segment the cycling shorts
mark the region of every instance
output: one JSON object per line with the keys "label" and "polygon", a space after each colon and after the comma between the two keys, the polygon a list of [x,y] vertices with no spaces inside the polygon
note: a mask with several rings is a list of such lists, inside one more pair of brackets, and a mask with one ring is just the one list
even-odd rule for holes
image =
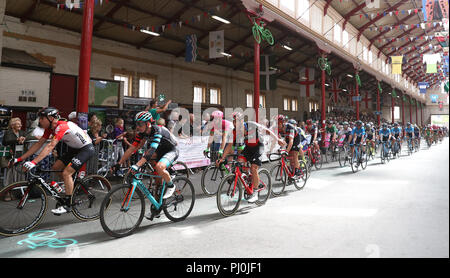
{"label": "cycling shorts", "polygon": [[246,160],[252,164],[256,164],[258,166],[262,166],[262,156],[264,148],[264,144],[260,144],[256,146],[251,146],[251,147],[247,145],[245,147],[241,154]]}
{"label": "cycling shorts", "polygon": [[79,171],[83,165],[95,155],[95,149],[93,145],[89,144],[79,149],[76,149],[69,147],[67,152],[66,152],[59,158],[66,166],[70,166],[77,171]]}

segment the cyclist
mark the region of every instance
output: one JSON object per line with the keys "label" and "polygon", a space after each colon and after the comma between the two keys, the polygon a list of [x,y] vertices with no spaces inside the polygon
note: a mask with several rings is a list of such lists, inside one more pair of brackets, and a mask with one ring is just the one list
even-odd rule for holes
{"label": "cyclist", "polygon": [[307,120],[306,125],[306,129],[305,131],[306,133],[311,135],[311,143],[316,150],[320,150],[318,142],[321,140],[321,133],[318,132],[318,127],[311,121],[313,120]]}
{"label": "cyclist", "polygon": [[174,136],[167,128],[152,124],[152,116],[150,112],[142,111],[136,114],[135,118],[137,135],[135,137],[133,144],[129,147],[117,164],[122,164],[137,150],[143,147],[146,142],[150,143],[149,147],[141,159],[129,169],[133,172],[137,172],[147,161],[154,160],[158,161],[154,166],[154,168],[158,174],[166,183],[167,189],[162,199],[166,199],[172,196],[176,189],[172,181],[172,179],[167,169],[178,158],[179,152],[177,148],[177,142]]}
{"label": "cyclist", "polygon": [[325,132],[326,134],[330,134],[330,143],[333,142],[335,142],[338,131],[338,130],[331,120],[327,120],[326,123],[327,127],[326,125]]}
{"label": "cyclist", "polygon": [[410,122],[408,122],[405,129],[405,136],[409,139],[411,140],[412,148],[414,148],[414,129]]}
{"label": "cyclist", "polygon": [[363,144],[362,148],[361,149],[363,153],[364,151],[364,141],[366,133],[361,120],[357,120],[356,122],[356,126],[352,131],[352,142],[351,146],[352,156],[354,152],[354,145],[357,144]]}
{"label": "cyclist", "polygon": [[[221,157],[227,144],[230,143],[232,139],[230,137],[234,128],[233,124],[229,121],[224,119],[224,115],[222,111],[217,110],[212,113],[211,117],[212,121],[212,129],[211,129],[207,147],[204,151],[204,154],[208,154],[210,152],[210,148],[214,141],[215,141],[219,138],[216,136],[220,136],[220,142],[215,142],[215,145],[220,145],[218,149],[218,156]],[[212,148],[215,152],[216,147]],[[215,159],[212,158],[214,162]]]}
{"label": "cyclist", "polygon": [[65,195],[63,199],[64,204],[55,209],[51,210],[54,214],[59,215],[71,212],[72,205],[70,202],[73,192],[73,188],[74,184],[72,175],[79,170],[95,154],[95,150],[90,137],[76,124],[60,117],[58,109],[52,107],[48,107],[38,111],[39,121],[39,127],[45,129],[43,136],[24,154],[13,161],[15,164],[26,159],[37,152],[52,135],[50,143],[45,146],[37,157],[30,161],[24,163],[25,172],[31,170],[41,161],[50,154],[60,141],[64,143],[68,146],[68,151],[58,158],[51,169],[58,171],[63,170],[60,175],[64,181],[65,187]]}
{"label": "cyclist", "polygon": [[419,145],[420,143],[421,137],[421,133],[419,128],[416,123],[415,125],[414,123],[414,134],[415,138],[417,138]]}
{"label": "cyclist", "polygon": [[306,164],[306,160],[304,155],[303,148],[307,142],[306,135],[302,129],[296,126],[297,122],[293,119],[289,119],[283,130],[286,136],[285,140],[287,144],[286,152],[290,155],[290,163],[293,169],[295,169],[295,175],[300,176],[301,174],[299,160],[298,161],[299,155]]}
{"label": "cyclist", "polygon": [[[394,127],[391,130],[391,135],[392,133],[391,140],[393,141],[397,141],[398,145],[399,145],[399,149],[396,151],[400,151],[401,150],[402,140],[401,142],[402,136],[402,130],[398,123],[394,123]],[[391,148],[393,147],[395,142],[392,142],[391,147]]]}
{"label": "cyclist", "polygon": [[375,150],[375,144],[376,132],[373,126],[369,123],[368,122],[365,126],[366,135],[366,143],[372,146],[373,150]]}
{"label": "cyclist", "polygon": [[387,142],[388,146],[388,148],[390,147],[389,144],[391,137],[392,136],[391,131],[386,123],[384,123],[383,122],[382,127],[379,131],[379,139],[382,143]]}
{"label": "cyclist", "polygon": [[[233,113],[233,117],[235,121],[236,125],[233,133],[235,134],[233,144],[236,142],[243,142],[244,147],[241,153],[242,157],[237,160],[241,162],[249,161],[251,165],[250,171],[252,176],[252,183],[251,187],[253,192],[247,201],[251,203],[257,202],[258,198],[259,177],[258,173],[259,169],[262,165],[261,157],[264,151],[264,144],[262,135],[267,133],[281,145],[285,145],[285,142],[277,137],[271,130],[262,125],[252,121],[244,122],[244,116],[240,113]],[[225,157],[232,152],[231,144],[228,144],[227,148],[226,148],[222,158],[220,158],[219,163],[223,162]]]}

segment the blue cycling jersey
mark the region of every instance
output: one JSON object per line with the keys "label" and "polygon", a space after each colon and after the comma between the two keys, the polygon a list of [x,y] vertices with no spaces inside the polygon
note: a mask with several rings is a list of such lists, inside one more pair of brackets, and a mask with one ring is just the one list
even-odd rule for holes
{"label": "blue cycling jersey", "polygon": [[409,127],[408,129],[408,126],[405,130],[406,133],[413,133],[414,132],[414,128],[413,127]]}
{"label": "blue cycling jersey", "polygon": [[389,137],[389,136],[391,133],[390,129],[385,129],[387,130],[381,129],[380,128],[379,134],[382,136]]}
{"label": "blue cycling jersey", "polygon": [[392,133],[395,134],[401,134],[401,128],[399,127],[395,127],[392,129]]}
{"label": "blue cycling jersey", "polygon": [[355,135],[356,133],[357,137],[361,137],[366,134],[365,131],[364,127],[361,127],[359,130],[356,126],[352,131],[352,135]]}

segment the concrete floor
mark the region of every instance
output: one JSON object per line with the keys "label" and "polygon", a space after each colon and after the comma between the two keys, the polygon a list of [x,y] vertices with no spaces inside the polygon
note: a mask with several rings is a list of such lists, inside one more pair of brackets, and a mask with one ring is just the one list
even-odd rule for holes
{"label": "concrete floor", "polygon": [[[76,242],[76,244],[62,248],[53,248],[47,245],[31,249],[26,240],[30,234],[0,239],[0,257],[40,258],[47,257],[69,258],[74,257],[152,257],[199,258],[222,257],[226,258],[303,257],[323,258],[410,257],[449,257],[449,141],[447,137],[444,142],[429,149],[423,146],[421,151],[410,156],[404,152],[401,158],[382,165],[378,157],[369,163],[366,170],[353,173],[349,167],[341,168],[336,164],[325,164],[322,170],[313,172],[304,189],[299,192],[291,185],[284,196],[269,199],[265,206],[260,207],[243,202],[237,214],[226,219],[218,213],[215,197],[207,198],[198,197],[191,215],[184,222],[172,223],[164,216],[152,222],[144,219],[139,229],[131,236],[120,239],[111,238],[103,230],[99,222],[80,222],[71,215],[57,217],[49,214],[35,231],[48,230],[56,232],[54,238],[67,239],[66,243]],[[197,191],[202,192],[198,186],[200,174],[196,174],[192,179]]]}

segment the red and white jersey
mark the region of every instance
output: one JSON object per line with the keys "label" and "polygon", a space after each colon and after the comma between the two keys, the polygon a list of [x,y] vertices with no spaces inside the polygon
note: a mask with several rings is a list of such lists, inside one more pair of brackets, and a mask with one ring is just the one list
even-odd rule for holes
{"label": "red and white jersey", "polygon": [[58,121],[57,125],[55,130],[50,129],[46,129],[43,136],[46,140],[52,135],[57,139],[62,141],[70,147],[76,149],[80,149],[83,147],[92,143],[91,139],[79,126],[72,122],[62,121]]}

